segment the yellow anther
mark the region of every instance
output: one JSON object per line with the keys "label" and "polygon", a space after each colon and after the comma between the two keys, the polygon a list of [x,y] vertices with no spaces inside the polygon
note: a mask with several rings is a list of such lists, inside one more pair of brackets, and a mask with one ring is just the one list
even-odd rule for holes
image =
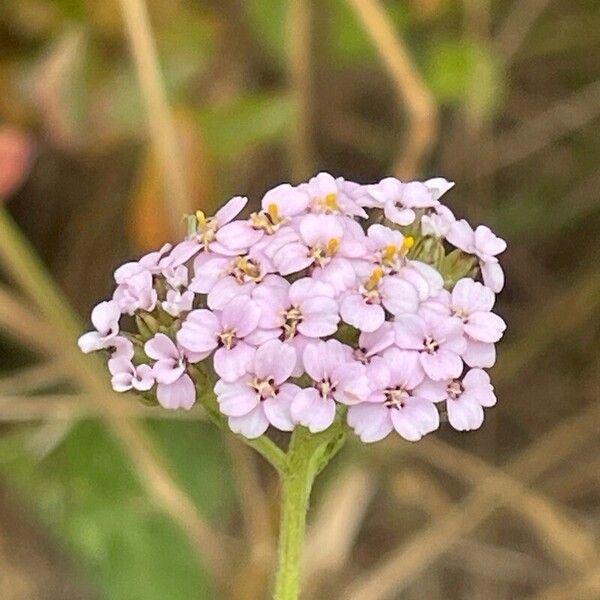
{"label": "yellow anther", "polygon": [[198,223],[200,227],[205,227],[207,223],[207,218],[204,212],[200,210],[196,211],[196,216]]}
{"label": "yellow anther", "polygon": [[341,243],[339,238],[331,238],[327,244],[326,253],[327,256],[331,256],[335,254],[339,248]]}
{"label": "yellow anther", "polygon": [[365,288],[369,291],[375,290],[378,286],[380,281],[384,274],[383,269],[379,268],[375,268],[365,285]]}
{"label": "yellow anther", "polygon": [[278,222],[279,218],[279,214],[278,205],[274,203],[270,203],[267,210],[272,222],[274,223]]}
{"label": "yellow anther", "polygon": [[338,204],[337,197],[336,193],[330,193],[325,196],[323,203],[326,208],[332,211],[340,211],[340,208]]}
{"label": "yellow anther", "polygon": [[388,245],[386,248],[383,258],[385,260],[390,260],[393,258],[397,251],[397,246],[395,245]]}
{"label": "yellow anther", "polygon": [[402,245],[402,253],[403,255],[407,254],[410,249],[414,246],[415,242],[414,237],[410,236],[409,236],[404,239],[404,241]]}

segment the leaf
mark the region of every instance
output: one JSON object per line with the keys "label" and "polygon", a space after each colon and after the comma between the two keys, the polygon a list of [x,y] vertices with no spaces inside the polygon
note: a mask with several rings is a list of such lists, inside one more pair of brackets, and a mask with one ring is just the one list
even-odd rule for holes
{"label": "leaf", "polygon": [[[147,600],[184,600],[215,597],[211,585],[200,568],[184,534],[149,503],[125,457],[101,423],[89,421],[77,425],[59,448],[39,464],[27,450],[24,435],[3,437],[0,441],[0,471],[35,510],[53,534],[61,539],[92,582],[102,591],[102,596],[114,600],[130,600],[140,598]],[[214,429],[199,423],[161,422],[152,425],[153,436],[163,448],[179,479],[207,515],[224,520],[233,503],[229,473],[218,435]]]}
{"label": "leaf", "polygon": [[236,160],[251,147],[284,139],[292,123],[293,111],[291,100],[284,94],[279,92],[251,93],[238,96],[226,104],[207,108],[200,112],[197,117],[207,149],[216,160],[230,162]]}

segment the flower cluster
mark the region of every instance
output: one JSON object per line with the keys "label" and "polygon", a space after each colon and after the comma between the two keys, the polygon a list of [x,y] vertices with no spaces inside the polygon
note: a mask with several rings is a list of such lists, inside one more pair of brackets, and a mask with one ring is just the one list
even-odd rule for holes
{"label": "flower cluster", "polygon": [[[211,218],[199,212],[189,218],[188,238],[174,246],[169,245],[116,269],[114,297],[94,307],[91,318],[95,330],[80,337],[79,346],[85,352],[107,350],[113,389],[120,392],[133,390],[169,409],[190,408],[197,401],[199,382],[213,376],[217,404],[233,431],[252,439],[261,435],[271,426],[286,432],[301,424],[314,433],[328,429],[339,412],[364,443],[378,441],[393,431],[413,442],[439,427],[441,413],[456,430],[473,430],[483,423],[484,409],[497,401],[486,369],[495,363],[495,346],[505,331],[505,322],[492,311],[496,294],[503,288],[504,276],[497,257],[507,245],[483,224],[474,229],[464,220],[458,220],[439,199],[454,185],[442,178],[407,183],[388,177],[376,184],[360,185],[322,172],[304,184],[280,184],[263,195],[260,210],[240,218],[248,198],[234,197]],[[121,331],[121,321],[135,322],[135,332]]]}

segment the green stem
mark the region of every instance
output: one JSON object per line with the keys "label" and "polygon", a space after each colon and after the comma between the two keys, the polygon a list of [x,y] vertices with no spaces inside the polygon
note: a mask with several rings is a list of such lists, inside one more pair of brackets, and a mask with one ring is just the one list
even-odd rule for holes
{"label": "green stem", "polygon": [[315,478],[343,445],[345,438],[344,414],[342,413],[328,430],[319,434],[311,434],[305,427],[298,427],[294,430],[286,456],[286,464],[284,469],[280,471],[281,485],[281,512],[277,570],[274,600],[298,600],[300,591],[300,567],[306,527],[306,520],[312,486]]}

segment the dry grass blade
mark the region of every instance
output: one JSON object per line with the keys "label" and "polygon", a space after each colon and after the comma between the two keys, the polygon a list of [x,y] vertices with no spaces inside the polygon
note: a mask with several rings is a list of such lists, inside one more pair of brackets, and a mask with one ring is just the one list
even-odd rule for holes
{"label": "dry grass blade", "polygon": [[[404,589],[425,569],[434,562],[459,539],[468,535],[498,508],[513,500],[513,496],[506,489],[503,481],[498,478],[487,478],[480,481],[474,490],[459,504],[453,506],[446,514],[435,519],[422,531],[417,533],[412,539],[390,554],[366,576],[358,580],[347,589],[342,596],[346,600],[383,600]],[[597,437],[600,407],[593,406],[576,417],[560,425],[521,454],[507,469],[512,477],[530,481]],[[537,469],[530,468],[529,455],[542,458],[542,447],[544,462],[537,462]],[[563,439],[569,435],[571,440],[570,445],[563,445]],[[596,558],[591,556],[590,561]]]}
{"label": "dry grass blade", "polygon": [[9,335],[24,345],[46,356],[52,356],[55,352],[55,344],[51,330],[43,319],[32,310],[23,298],[0,284],[0,324],[3,332]]}
{"label": "dry grass blade", "polygon": [[134,58],[143,99],[145,103],[149,127],[153,145],[162,170],[165,189],[168,198],[167,209],[173,233],[179,230],[182,216],[193,209],[189,195],[174,122],[167,102],[165,89],[161,77],[156,47],[146,6],[144,0],[120,0],[128,37]]}
{"label": "dry grass blade", "polygon": [[399,99],[406,106],[408,125],[408,129],[401,146],[402,149],[393,170],[399,177],[412,178],[418,171],[434,142],[438,131],[438,113],[434,97],[420,76],[402,40],[394,30],[392,23],[381,4],[378,0],[347,0],[354,9],[365,30],[370,37],[378,52],[385,67],[390,75]]}
{"label": "dry grass blade", "polygon": [[435,439],[429,439],[420,444],[411,445],[407,450],[417,454],[430,463],[458,477],[465,477],[474,483],[496,481],[495,487],[501,488],[509,499],[504,503],[524,516],[537,531],[559,564],[566,564],[576,568],[588,562],[595,553],[595,537],[585,528],[569,517],[560,506],[547,497],[530,489],[518,480],[500,469],[490,466],[484,461],[468,453]]}
{"label": "dry grass blade", "polygon": [[242,514],[246,545],[250,550],[241,573],[237,575],[231,595],[231,600],[254,600],[263,598],[270,578],[271,568],[275,555],[275,543],[269,509],[269,503],[260,480],[260,474],[257,467],[254,453],[235,439],[228,436],[227,440],[234,473],[234,480],[238,488],[239,502]]}
{"label": "dry grass blade", "polygon": [[498,50],[506,63],[512,62],[515,56],[523,44],[527,36],[537,20],[549,5],[552,0],[514,0],[512,9],[506,17],[496,37],[495,43]]}
{"label": "dry grass blade", "polygon": [[[103,418],[103,413],[97,399],[90,393],[37,395],[30,397],[5,394],[0,394],[0,421],[9,422],[20,422],[42,420],[46,421],[67,419]],[[128,418],[170,420],[186,420],[201,421],[206,419],[205,413],[199,409],[188,412],[178,411],[165,411],[158,408],[148,407],[133,401],[123,405],[122,414]]]}
{"label": "dry grass blade", "polygon": [[54,386],[68,378],[61,366],[51,362],[50,362],[23,368],[10,375],[3,376],[0,380],[0,397],[9,394],[25,394],[34,392]]}
{"label": "dry grass blade", "polygon": [[193,502],[172,477],[167,467],[157,452],[151,439],[144,429],[126,416],[122,400],[108,386],[104,365],[96,356],[82,356],[75,342],[81,329],[67,302],[41,264],[35,253],[4,209],[0,208],[0,228],[4,234],[0,238],[0,261],[14,279],[38,306],[52,332],[49,337],[57,360],[67,365],[72,378],[81,388],[93,396],[104,419],[116,438],[128,453],[134,470],[149,496],[177,523],[188,536],[202,561],[207,563],[216,577],[221,573],[225,558],[225,539],[202,518]]}
{"label": "dry grass blade", "polygon": [[306,581],[310,582],[321,573],[336,571],[344,565],[350,553],[367,509],[376,489],[375,476],[364,467],[358,466],[351,466],[342,471],[329,485],[320,503],[318,512],[310,528],[304,551],[305,562],[303,571]]}
{"label": "dry grass blade", "polygon": [[564,583],[552,586],[533,596],[527,600],[597,600],[600,596],[600,567],[596,566],[586,574]]}
{"label": "dry grass blade", "polygon": [[527,119],[523,125],[518,126],[495,139],[493,155],[488,164],[482,164],[477,176],[488,175],[527,158],[550,145],[562,137],[588,124],[600,115],[600,80],[583,87],[568,98],[561,100],[538,115]]}
{"label": "dry grass blade", "polygon": [[293,180],[301,180],[313,173],[313,159],[314,155],[311,131],[312,109],[312,89],[313,81],[311,64],[312,50],[311,21],[312,13],[311,0],[294,0],[288,3],[287,27],[288,37],[288,76],[291,93],[295,105],[296,117],[290,136],[290,161]]}

